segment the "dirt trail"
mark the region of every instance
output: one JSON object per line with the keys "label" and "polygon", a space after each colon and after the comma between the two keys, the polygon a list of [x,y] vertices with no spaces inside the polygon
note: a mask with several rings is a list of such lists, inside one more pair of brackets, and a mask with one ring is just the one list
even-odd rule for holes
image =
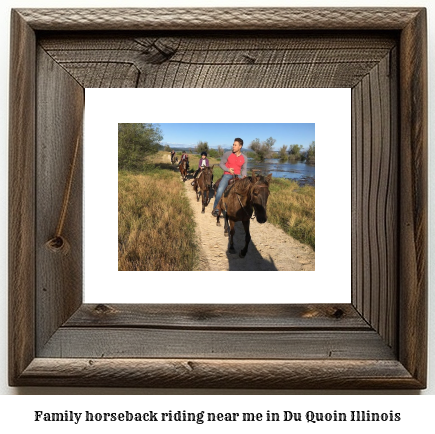
{"label": "dirt trail", "polygon": [[307,271],[315,270],[315,254],[311,247],[304,245],[270,223],[260,224],[255,220],[251,220],[250,230],[251,234],[251,241],[245,258],[240,258],[239,253],[244,244],[244,230],[241,222],[236,222],[234,243],[237,254],[227,253],[228,243],[228,237],[224,237],[224,227],[222,218],[220,227],[216,226],[216,219],[210,215],[214,201],[214,196],[205,210],[205,214],[201,213],[202,206],[201,201],[197,202],[195,193],[191,184],[192,179],[188,179],[185,183],[186,193],[192,207],[197,226],[197,236],[200,244],[202,261],[201,259],[200,270],[215,271]]}

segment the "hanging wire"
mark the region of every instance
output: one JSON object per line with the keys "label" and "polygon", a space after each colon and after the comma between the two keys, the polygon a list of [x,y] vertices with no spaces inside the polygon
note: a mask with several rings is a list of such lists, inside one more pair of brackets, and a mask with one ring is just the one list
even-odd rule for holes
{"label": "hanging wire", "polygon": [[78,134],[68,177],[65,188],[61,210],[55,234],[52,238],[45,243],[47,249],[55,253],[60,253],[67,255],[70,250],[70,245],[63,235],[62,235],[67,213],[73,181],[76,168],[78,155],[80,144],[80,134]]}

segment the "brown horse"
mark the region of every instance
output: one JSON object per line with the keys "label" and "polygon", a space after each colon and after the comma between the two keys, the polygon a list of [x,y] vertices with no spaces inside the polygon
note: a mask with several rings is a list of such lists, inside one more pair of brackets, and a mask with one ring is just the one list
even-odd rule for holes
{"label": "brown horse", "polygon": [[204,168],[199,176],[195,181],[196,181],[193,188],[196,193],[197,197],[197,202],[199,199],[202,195],[202,213],[205,213],[205,208],[209,202],[209,193],[212,183],[213,172],[214,164],[213,166]]}
{"label": "brown horse", "polygon": [[187,162],[185,159],[181,161],[179,165],[179,169],[184,183],[187,179]]}
{"label": "brown horse", "polygon": [[[267,220],[267,202],[270,192],[268,187],[272,177],[272,173],[266,177],[253,174],[251,178],[245,178],[237,181],[226,189],[220,200],[218,205],[224,216],[225,222],[225,227],[224,232],[227,237],[229,234],[229,253],[235,253],[233,241],[235,230],[235,221],[242,221],[245,232],[245,244],[239,255],[243,259],[247,252],[249,243],[251,239],[249,227],[250,227],[250,221],[255,209],[255,217],[258,223],[265,223]],[[219,216],[218,215],[216,224],[220,226]]]}

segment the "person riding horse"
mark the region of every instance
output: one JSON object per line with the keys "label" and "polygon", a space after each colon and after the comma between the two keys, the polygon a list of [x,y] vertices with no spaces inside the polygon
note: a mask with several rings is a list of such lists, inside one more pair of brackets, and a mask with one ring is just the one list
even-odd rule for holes
{"label": "person riding horse", "polygon": [[220,208],[218,207],[219,201],[229,182],[236,174],[243,178],[247,177],[247,159],[241,152],[243,145],[243,140],[240,138],[235,138],[233,144],[232,151],[225,152],[219,164],[224,171],[224,174],[219,183],[216,193],[212,213],[213,217],[218,217],[221,212]]}
{"label": "person riding horse", "polygon": [[[266,176],[256,176],[254,171],[251,177],[246,177],[233,185],[228,193],[225,191],[219,202],[219,207],[222,211],[224,216],[225,222],[224,234],[229,237],[228,241],[228,253],[236,253],[234,246],[235,223],[241,221],[243,225],[245,233],[245,244],[239,254],[239,258],[244,258],[247,253],[249,244],[251,240],[250,229],[250,220],[255,218],[260,225],[267,221],[267,203],[270,192],[269,185],[273,174]],[[220,226],[220,218],[219,214],[215,225]]]}
{"label": "person riding horse", "polygon": [[176,154],[175,150],[171,150],[171,163],[174,164],[175,162],[175,154]]}
{"label": "person riding horse", "polygon": [[189,170],[189,158],[186,152],[187,151],[182,151],[182,155],[181,156],[179,165],[184,161],[186,161],[187,165],[187,170]]}
{"label": "person riding horse", "polygon": [[209,167],[209,161],[207,157],[207,154],[204,150],[201,154],[201,157],[198,163],[198,168],[195,173],[194,175],[194,179],[191,185],[195,187],[196,185],[197,180],[197,176],[205,167]]}

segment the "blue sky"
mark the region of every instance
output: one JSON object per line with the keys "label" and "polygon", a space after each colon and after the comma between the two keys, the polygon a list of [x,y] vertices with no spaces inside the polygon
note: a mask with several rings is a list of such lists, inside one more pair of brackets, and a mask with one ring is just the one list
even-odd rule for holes
{"label": "blue sky", "polygon": [[278,150],[284,145],[298,144],[307,149],[312,142],[315,141],[315,123],[254,123],[250,124],[236,123],[163,123],[159,124],[163,134],[163,138],[162,145],[176,145],[190,147],[194,146],[200,141],[208,142],[209,148],[216,148],[220,145],[226,149],[232,146],[234,138],[239,137],[243,139],[244,143],[244,149],[247,149],[252,140],[257,138],[263,141],[270,137],[276,139],[274,150]]}

